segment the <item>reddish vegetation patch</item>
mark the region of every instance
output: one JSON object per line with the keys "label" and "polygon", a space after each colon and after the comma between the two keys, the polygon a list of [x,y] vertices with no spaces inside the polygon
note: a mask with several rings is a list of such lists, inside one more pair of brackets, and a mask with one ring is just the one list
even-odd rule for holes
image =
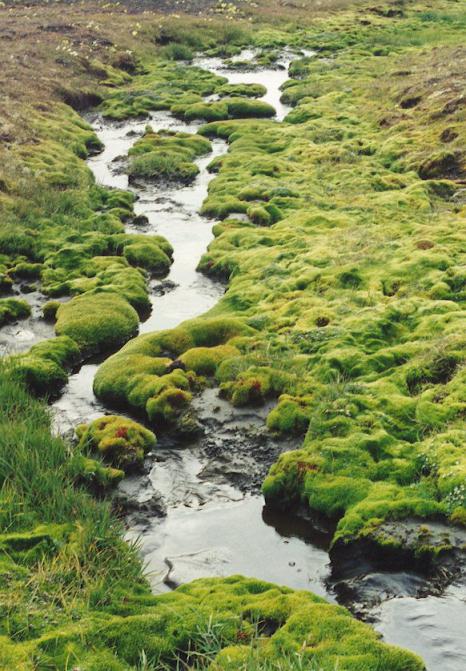
{"label": "reddish vegetation patch", "polygon": [[120,427],[116,430],[115,435],[115,437],[120,438],[125,438],[125,440],[128,436],[128,431],[127,427]]}
{"label": "reddish vegetation patch", "polygon": [[434,243],[432,241],[428,240],[421,240],[416,242],[416,246],[418,249],[425,250],[430,249],[434,247]]}
{"label": "reddish vegetation patch", "polygon": [[317,472],[318,470],[318,466],[314,464],[311,464],[307,462],[305,462],[299,461],[301,462],[297,462],[297,473],[298,477],[303,478],[307,473],[312,472]]}

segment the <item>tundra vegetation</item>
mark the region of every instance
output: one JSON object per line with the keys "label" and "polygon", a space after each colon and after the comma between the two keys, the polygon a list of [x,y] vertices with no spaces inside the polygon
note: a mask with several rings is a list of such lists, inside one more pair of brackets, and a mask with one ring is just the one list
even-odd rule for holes
{"label": "tundra vegetation", "polygon": [[[156,445],[155,435],[168,427],[185,432],[195,427],[190,401],[203,386],[214,385],[235,406],[277,401],[266,422],[272,432],[302,435],[302,448],[281,455],[262,486],[267,504],[292,511],[302,505],[335,523],[333,551],[347,552],[362,541],[386,557],[401,549],[426,562],[437,562],[452,549],[449,539],[434,544],[423,531],[426,520],[439,519],[452,526],[466,524],[465,397],[465,179],[464,69],[466,17],[460,2],[441,0],[433,8],[425,2],[327,2],[315,14],[310,0],[300,9],[265,3],[217,6],[206,2],[206,18],[129,13],[123,7],[40,5],[41,18],[31,8],[0,6],[8,36],[22,31],[21,53],[7,35],[1,37],[12,53],[4,58],[0,184],[0,324],[27,317],[31,306],[15,287],[33,279],[44,296],[43,317],[55,322],[56,336],[4,361],[0,376],[1,586],[0,668],[105,671],[145,669],[310,669],[329,671],[421,671],[425,666],[417,656],[379,641],[375,632],[342,609],[310,594],[240,577],[198,580],[164,596],[151,596],[135,547],[126,544],[105,494]],[[125,234],[125,224],[134,218],[132,194],[96,185],[83,159],[102,148],[91,127],[76,111],[92,105],[112,120],[146,116],[152,110],[169,110],[180,118],[206,121],[197,135],[146,132],[132,150],[127,169],[133,178],[189,181],[196,175],[195,157],[209,151],[210,138],[225,138],[230,151],[210,166],[215,175],[202,211],[216,220],[213,240],[198,269],[228,283],[224,298],[207,314],[170,330],[136,337],[139,321],[150,309],[147,280],[168,271],[174,251],[163,237]],[[116,350],[98,369],[94,391],[108,406],[133,412],[148,428],[114,414],[78,428],[76,446],[53,435],[47,405],[34,396],[54,396],[66,382],[70,370],[91,355]],[[282,124],[275,121],[259,87],[239,87],[189,64],[196,52],[231,58],[247,46],[256,48],[256,64],[272,64],[283,47],[317,52],[294,60],[281,98],[292,108]],[[419,520],[419,533],[408,549],[388,527],[393,520]],[[14,64],[25,91],[16,94],[8,77]],[[40,63],[33,75],[27,65],[27,55]]]}

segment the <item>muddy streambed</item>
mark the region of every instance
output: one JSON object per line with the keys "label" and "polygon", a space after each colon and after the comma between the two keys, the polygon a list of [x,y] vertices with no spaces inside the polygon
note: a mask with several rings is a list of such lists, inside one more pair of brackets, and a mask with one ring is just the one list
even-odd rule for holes
{"label": "muddy streambed", "polygon": [[[144,474],[127,477],[116,495],[127,514],[128,538],[138,539],[154,592],[163,591],[198,577],[229,575],[239,573],[314,592],[334,601],[340,601],[372,622],[387,640],[418,652],[425,659],[429,671],[463,671],[466,654],[466,642],[463,631],[466,612],[464,589],[453,584],[444,595],[415,598],[429,590],[424,579],[408,571],[396,573],[366,570],[356,581],[350,597],[332,578],[328,559],[329,530],[302,519],[296,519],[264,509],[259,484],[280,452],[298,446],[269,435],[263,422],[270,408],[236,409],[218,398],[216,389],[207,389],[193,402],[199,419],[199,435],[186,441],[168,435],[160,437],[157,449],[146,461]],[[182,321],[203,314],[218,301],[225,287],[195,272],[199,259],[212,239],[212,221],[198,215],[212,176],[206,167],[216,157],[227,151],[226,142],[214,140],[212,153],[196,161],[201,171],[194,182],[189,186],[129,185],[127,176],[118,170],[118,161],[144,131],[147,122],[155,129],[195,132],[200,124],[185,124],[165,112],[153,112],[148,120],[109,123],[96,116],[91,120],[105,150],[88,161],[97,181],[106,186],[133,190],[137,196],[135,212],[148,218],[139,228],[128,226],[126,230],[165,236],[174,247],[174,261],[167,279],[151,281],[152,314],[140,326],[140,333],[174,327]],[[53,404],[56,427],[63,433],[82,421],[86,422],[107,412],[92,394],[92,382],[100,360],[86,362],[71,378],[61,398]],[[262,83],[268,88],[264,99],[277,109],[277,122],[282,120],[290,109],[280,102],[280,87],[286,80],[291,55],[285,54],[276,68],[256,70],[227,70],[220,59],[198,59],[195,64],[228,77],[231,83]],[[53,333],[34,314],[29,323],[11,328],[5,339],[20,350]],[[38,292],[35,301],[38,310],[43,298]]]}

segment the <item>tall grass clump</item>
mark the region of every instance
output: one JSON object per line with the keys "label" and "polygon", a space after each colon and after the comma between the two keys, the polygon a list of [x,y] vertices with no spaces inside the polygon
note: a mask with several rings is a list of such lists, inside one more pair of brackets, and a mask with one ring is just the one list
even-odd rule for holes
{"label": "tall grass clump", "polygon": [[81,603],[87,603],[93,593],[106,594],[106,598],[128,584],[142,583],[141,567],[135,549],[122,540],[120,524],[112,515],[108,502],[96,499],[81,483],[80,469],[86,458],[59,437],[52,434],[50,410],[44,403],[30,396],[21,384],[14,380],[11,367],[3,362],[0,366],[0,512],[0,560],[7,556],[17,566],[28,566],[32,583],[43,582],[45,574],[55,576],[48,589],[52,591],[66,578],[67,587]]}

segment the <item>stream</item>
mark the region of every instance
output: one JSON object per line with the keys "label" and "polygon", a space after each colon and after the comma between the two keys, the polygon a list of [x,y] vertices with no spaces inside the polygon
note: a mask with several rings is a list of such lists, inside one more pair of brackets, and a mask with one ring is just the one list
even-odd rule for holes
{"label": "stream", "polygon": [[[207,389],[193,401],[203,432],[184,443],[169,435],[160,437],[156,452],[148,457],[144,474],[128,476],[120,486],[119,497],[134,504],[127,518],[129,539],[138,539],[154,593],[165,591],[194,578],[239,573],[301,589],[308,589],[336,603],[339,592],[332,583],[328,552],[330,532],[306,521],[265,509],[259,486],[268,469],[282,451],[298,447],[296,441],[275,438],[267,433],[264,421],[270,407],[236,409],[218,397],[216,389]],[[140,326],[141,333],[174,327],[185,320],[202,314],[215,305],[225,291],[222,285],[196,272],[198,261],[211,240],[213,221],[198,214],[213,175],[206,170],[209,162],[227,151],[226,142],[214,139],[212,152],[196,161],[201,172],[190,186],[128,185],[128,177],[115,169],[118,158],[124,156],[149,123],[153,129],[196,132],[201,123],[184,124],[166,112],[153,112],[148,119],[112,123],[94,115],[92,125],[106,149],[87,161],[98,183],[136,192],[135,213],[147,217],[148,223],[142,227],[126,226],[129,232],[164,235],[174,247],[174,262],[166,279],[150,281],[152,313]],[[443,595],[418,598],[422,578],[408,571],[396,574],[375,571],[362,577],[365,616],[388,641],[410,649],[422,655],[429,671],[463,671],[466,654],[464,627],[466,608],[464,589],[452,584]],[[55,424],[62,433],[83,421],[89,421],[109,411],[93,396],[92,381],[101,360],[90,360],[71,376],[62,396],[53,404]],[[227,70],[220,59],[196,59],[194,64],[228,77],[230,83],[262,83],[268,88],[264,99],[277,109],[277,123],[282,121],[290,109],[280,102],[280,87],[286,80],[293,55],[284,52],[279,67],[256,70]],[[53,329],[34,317],[23,327],[25,347],[51,334]]]}

